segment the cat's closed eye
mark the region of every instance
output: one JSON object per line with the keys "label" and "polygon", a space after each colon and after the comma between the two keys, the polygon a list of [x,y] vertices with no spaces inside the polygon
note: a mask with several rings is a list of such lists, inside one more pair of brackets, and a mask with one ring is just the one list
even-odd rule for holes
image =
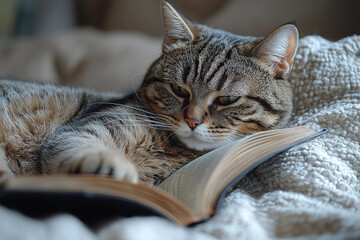
{"label": "cat's closed eye", "polygon": [[184,98],[186,98],[190,96],[190,93],[184,88],[178,85],[171,85],[172,91],[178,96]]}
{"label": "cat's closed eye", "polygon": [[[292,94],[291,85],[287,80],[297,48],[298,34],[296,27],[290,24],[285,25],[277,29],[267,37],[263,38],[247,36],[239,36],[190,22],[179,14],[170,5],[165,4],[162,9],[165,34],[161,55],[152,66],[146,75],[140,95],[151,111],[162,117],[165,123],[177,137],[180,142],[189,148],[201,151],[219,147],[240,137],[254,132],[283,126],[290,117],[292,109]],[[166,79],[166,81],[154,81],[154,79]]]}
{"label": "cat's closed eye", "polygon": [[232,96],[221,96],[216,99],[216,103],[220,105],[229,105],[233,103],[234,103],[240,99],[240,97]]}

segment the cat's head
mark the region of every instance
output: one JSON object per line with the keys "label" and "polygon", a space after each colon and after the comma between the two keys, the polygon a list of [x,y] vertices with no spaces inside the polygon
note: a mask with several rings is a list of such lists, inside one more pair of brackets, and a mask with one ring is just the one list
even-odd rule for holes
{"label": "cat's head", "polygon": [[271,129],[283,126],[289,118],[292,110],[292,90],[287,78],[291,69],[298,43],[298,33],[295,26],[288,24],[277,29],[265,38],[239,36],[223,31],[192,23],[180,15],[171,5],[164,1],[160,1],[165,31],[165,37],[162,48],[162,54],[152,65],[149,69],[140,90],[140,95],[144,103],[155,113],[162,117],[176,135],[178,139],[188,147],[197,150],[208,150],[218,147],[252,132]]}

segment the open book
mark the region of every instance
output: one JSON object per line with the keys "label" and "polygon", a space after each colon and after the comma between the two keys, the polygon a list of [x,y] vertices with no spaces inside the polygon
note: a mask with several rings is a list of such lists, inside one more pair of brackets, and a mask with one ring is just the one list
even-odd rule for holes
{"label": "open book", "polygon": [[165,217],[180,225],[187,226],[207,219],[213,215],[218,209],[227,192],[249,172],[259,165],[277,154],[305,141],[320,135],[326,131],[316,132],[306,127],[299,127],[259,132],[251,135],[212,151],[194,160],[177,171],[156,187],[151,187],[144,184],[134,184],[109,177],[103,177],[92,175],[59,175],[27,176],[17,177],[7,182],[5,186],[0,190],[0,203],[10,208],[17,209],[29,215],[42,215],[39,213],[51,213],[64,211],[73,213],[86,222],[112,217],[142,215],[156,215]]}

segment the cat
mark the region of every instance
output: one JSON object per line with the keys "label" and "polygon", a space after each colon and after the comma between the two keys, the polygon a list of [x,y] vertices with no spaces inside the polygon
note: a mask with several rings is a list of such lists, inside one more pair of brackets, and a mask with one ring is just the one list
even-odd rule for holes
{"label": "cat", "polygon": [[287,24],[278,28],[265,38],[235,35],[224,31],[193,23],[183,17],[166,1],[160,1],[165,32],[161,56],[150,66],[138,91],[123,98],[113,93],[100,93],[87,89],[2,79],[0,85],[0,175],[3,179],[22,174],[85,173],[108,175],[134,182],[140,181],[150,184],[157,184],[177,169],[205,152],[257,131],[267,130],[284,126],[289,119],[292,111],[292,90],[288,78],[298,46],[298,31],[294,25]]}

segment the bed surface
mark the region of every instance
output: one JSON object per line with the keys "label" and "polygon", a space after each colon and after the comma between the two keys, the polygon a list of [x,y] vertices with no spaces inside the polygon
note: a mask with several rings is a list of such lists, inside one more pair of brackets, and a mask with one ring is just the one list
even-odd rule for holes
{"label": "bed surface", "polygon": [[[360,233],[360,71],[360,36],[351,36],[335,42],[331,42],[319,36],[308,36],[300,40],[300,44],[291,75],[291,82],[294,88],[294,113],[289,126],[305,125],[316,130],[327,129],[328,133],[310,142],[305,143],[286,152],[261,165],[240,182],[227,197],[220,212],[209,221],[191,228],[183,228],[157,217],[137,217],[113,220],[96,229],[89,229],[80,220],[68,214],[62,214],[41,220],[29,218],[19,213],[0,206],[0,235],[2,239],[56,239],[221,239],[360,239]],[[138,85],[150,62],[159,55],[161,40],[137,34],[125,33],[104,34],[97,32],[86,30],[53,37],[30,40],[20,40],[13,42],[0,41],[0,75],[54,82],[103,90],[129,91]]]}

